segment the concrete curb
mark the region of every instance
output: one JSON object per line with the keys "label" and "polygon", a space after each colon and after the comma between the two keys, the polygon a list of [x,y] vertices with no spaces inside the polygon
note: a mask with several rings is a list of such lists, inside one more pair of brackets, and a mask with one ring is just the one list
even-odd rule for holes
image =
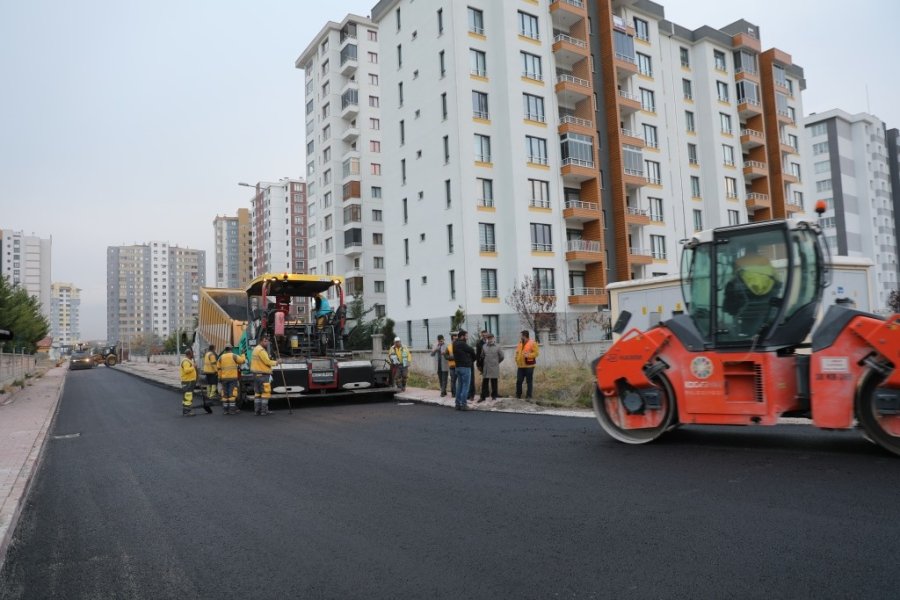
{"label": "concrete curb", "polygon": [[[62,380],[56,391],[56,397],[53,403],[53,408],[49,411],[40,428],[30,451],[16,478],[15,482],[9,495],[1,508],[5,510],[0,512],[0,572],[1,572],[21,514],[35,479],[35,475],[38,471],[44,458],[47,445],[48,433],[52,428],[58,415],[61,397],[64,391],[66,380],[66,375],[62,375]],[[13,509],[8,520],[2,519],[3,514],[8,508],[8,503],[14,503]]]}
{"label": "concrete curb", "polygon": [[144,374],[127,369],[120,369],[116,367],[111,367],[112,370],[140,379],[157,386],[165,389],[177,391],[181,390],[180,386],[173,385],[145,375]]}

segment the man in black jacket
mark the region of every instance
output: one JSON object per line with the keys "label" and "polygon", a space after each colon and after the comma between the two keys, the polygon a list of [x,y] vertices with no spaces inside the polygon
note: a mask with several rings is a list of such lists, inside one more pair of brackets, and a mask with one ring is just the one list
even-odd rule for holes
{"label": "man in black jacket", "polygon": [[456,368],[455,372],[456,380],[456,387],[455,406],[457,410],[467,410],[468,391],[471,385],[473,368],[475,361],[475,351],[472,347],[468,345],[468,338],[466,330],[459,330],[456,341],[453,344],[453,353],[456,363]]}

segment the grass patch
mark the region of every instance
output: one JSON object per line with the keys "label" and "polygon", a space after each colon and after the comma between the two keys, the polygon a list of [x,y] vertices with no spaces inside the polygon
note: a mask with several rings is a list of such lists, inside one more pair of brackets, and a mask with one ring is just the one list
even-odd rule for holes
{"label": "grass patch", "polygon": [[[534,403],[540,406],[556,408],[591,408],[594,388],[594,374],[587,368],[574,366],[546,367],[538,366],[534,374]],[[440,389],[436,373],[424,374],[411,372],[408,379],[408,386],[429,389]],[[504,397],[513,397],[515,393],[515,373],[503,372],[498,383],[500,395]],[[476,398],[480,392],[481,378],[476,369]]]}

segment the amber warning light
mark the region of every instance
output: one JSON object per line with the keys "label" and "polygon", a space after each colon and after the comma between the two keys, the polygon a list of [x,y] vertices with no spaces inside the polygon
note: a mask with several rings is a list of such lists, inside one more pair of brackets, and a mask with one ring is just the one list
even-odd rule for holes
{"label": "amber warning light", "polygon": [[826,210],[827,205],[825,200],[818,200],[815,204],[815,212],[819,215],[821,216]]}

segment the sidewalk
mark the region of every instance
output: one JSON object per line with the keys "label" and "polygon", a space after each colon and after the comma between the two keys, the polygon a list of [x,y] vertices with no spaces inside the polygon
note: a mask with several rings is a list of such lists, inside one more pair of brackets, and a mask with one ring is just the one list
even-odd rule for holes
{"label": "sidewalk", "polygon": [[46,441],[64,387],[66,367],[55,367],[47,371],[41,378],[29,379],[30,384],[14,393],[0,395],[0,568],[3,562],[30,485],[42,459]]}

